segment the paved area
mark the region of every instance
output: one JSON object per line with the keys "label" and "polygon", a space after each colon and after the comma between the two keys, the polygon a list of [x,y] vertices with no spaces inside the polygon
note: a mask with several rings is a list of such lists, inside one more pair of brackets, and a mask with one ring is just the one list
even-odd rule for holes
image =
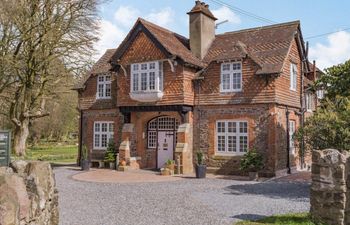
{"label": "paved area", "polygon": [[[84,224],[95,225],[141,225],[145,224],[160,225],[184,224],[201,225],[231,224],[236,221],[244,219],[257,219],[274,214],[309,211],[309,184],[305,182],[282,181],[278,179],[264,182],[254,182],[233,180],[226,177],[214,177],[206,179],[180,178],[168,178],[154,182],[149,182],[144,179],[138,182],[104,183],[102,177],[99,182],[88,182],[74,180],[83,176],[76,168],[54,168],[59,191],[60,225],[79,225]],[[147,172],[142,172],[144,176],[155,176]],[[115,172],[107,170],[105,174]],[[140,175],[135,174],[135,178]]]}

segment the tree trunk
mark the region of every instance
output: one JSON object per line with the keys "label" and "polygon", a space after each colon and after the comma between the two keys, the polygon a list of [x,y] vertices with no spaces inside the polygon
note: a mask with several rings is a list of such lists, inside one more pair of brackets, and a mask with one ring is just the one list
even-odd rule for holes
{"label": "tree trunk", "polygon": [[26,142],[29,135],[29,119],[25,119],[25,120],[21,122],[21,126],[17,126],[14,132],[14,151],[17,156],[24,156],[26,152]]}

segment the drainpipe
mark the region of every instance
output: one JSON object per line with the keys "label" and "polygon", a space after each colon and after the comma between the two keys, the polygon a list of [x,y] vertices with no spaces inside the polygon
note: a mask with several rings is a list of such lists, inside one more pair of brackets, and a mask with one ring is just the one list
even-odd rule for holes
{"label": "drainpipe", "polygon": [[286,130],[287,136],[286,134],[287,138],[287,146],[286,150],[287,162],[286,166],[287,168],[287,173],[290,174],[291,174],[290,159],[290,143],[289,139],[290,141],[289,125],[289,115],[290,113],[287,105],[286,110]]}
{"label": "drainpipe", "polygon": [[83,137],[83,110],[80,110],[80,125],[79,140],[80,138],[79,143],[79,150],[77,162],[78,166],[81,166],[81,162],[80,164],[81,160],[82,151]]}

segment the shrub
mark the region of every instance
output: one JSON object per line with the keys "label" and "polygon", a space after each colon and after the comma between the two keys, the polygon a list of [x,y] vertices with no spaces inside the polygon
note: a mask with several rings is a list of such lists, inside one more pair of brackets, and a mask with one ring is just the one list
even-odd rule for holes
{"label": "shrub", "polygon": [[197,164],[200,165],[204,165],[204,155],[202,151],[198,151],[196,152],[197,160]]}
{"label": "shrub", "polygon": [[250,149],[242,158],[240,162],[240,169],[247,172],[257,172],[263,168],[263,158],[261,154],[255,151],[257,150],[253,149]]}
{"label": "shrub", "polygon": [[108,144],[107,149],[105,154],[105,158],[104,158],[106,162],[115,162],[116,158],[115,157],[115,151],[116,147],[114,141],[112,140],[110,140]]}

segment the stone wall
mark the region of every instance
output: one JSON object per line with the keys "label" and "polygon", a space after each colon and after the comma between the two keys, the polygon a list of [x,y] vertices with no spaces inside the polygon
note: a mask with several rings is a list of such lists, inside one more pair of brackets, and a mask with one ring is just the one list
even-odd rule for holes
{"label": "stone wall", "polygon": [[0,225],[58,225],[59,216],[58,215],[58,193],[55,187],[55,181],[53,171],[49,163],[43,162],[35,162],[15,161],[11,163],[11,167],[0,167]]}
{"label": "stone wall", "polygon": [[310,213],[315,221],[331,225],[350,225],[350,154],[346,152],[340,153],[339,151],[331,149],[320,151],[313,151],[312,160],[313,161],[312,168],[312,181],[310,197],[311,205]]}

